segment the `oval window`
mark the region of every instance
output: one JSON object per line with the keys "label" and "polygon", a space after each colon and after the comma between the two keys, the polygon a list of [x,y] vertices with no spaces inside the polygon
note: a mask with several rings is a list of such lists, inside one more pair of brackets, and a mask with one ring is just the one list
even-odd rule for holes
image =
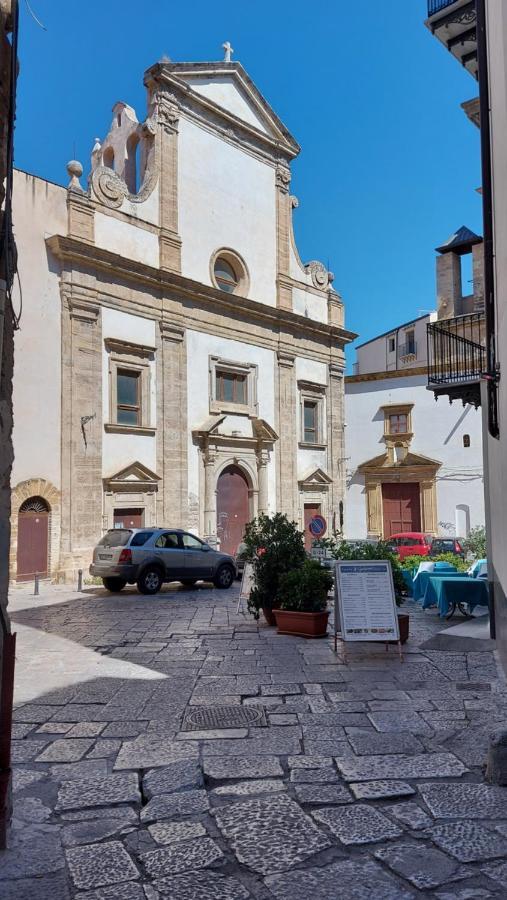
{"label": "oval window", "polygon": [[233,267],[228,261],[221,257],[218,257],[215,262],[214,269],[215,278],[217,285],[220,289],[232,294],[239,284],[239,280]]}

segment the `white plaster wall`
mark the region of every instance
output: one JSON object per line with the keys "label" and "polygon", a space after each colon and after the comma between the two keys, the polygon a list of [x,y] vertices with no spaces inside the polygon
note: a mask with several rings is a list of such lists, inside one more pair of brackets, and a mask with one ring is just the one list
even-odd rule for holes
{"label": "white plaster wall", "polygon": [[[427,364],[427,350],[426,327],[430,319],[429,315],[416,321],[394,329],[390,332],[370,341],[366,344],[356,348],[356,352],[358,365],[357,374],[366,374],[396,370],[396,368],[403,370],[423,366]],[[406,331],[414,331],[417,348],[417,356],[406,361],[399,358],[398,349],[406,343]],[[389,352],[389,338],[395,338],[395,352]]]}
{"label": "white plaster wall", "polygon": [[318,361],[301,357],[296,357],[295,363],[297,380],[304,380],[313,382],[317,384],[327,385],[327,368],[326,364]]}
{"label": "white plaster wall", "polygon": [[133,202],[127,198],[124,200],[120,208],[121,211],[136,218],[150,223],[156,225],[159,223],[159,205],[160,201],[159,188],[158,182],[157,184],[147,199],[140,203]]}
{"label": "white plaster wall", "polygon": [[[444,397],[436,403],[432,393],[426,389],[426,376],[403,376],[399,378],[367,382],[346,382],[345,419],[346,423],[347,491],[346,526],[347,536],[354,538],[366,537],[367,529],[364,477],[356,474],[356,466],[385,452],[385,445],[383,440],[384,416],[379,407],[392,403],[413,403],[412,424],[414,435],[410,451],[441,462],[442,466],[437,473],[437,522],[442,523],[455,523],[457,504],[469,505],[471,527],[484,524],[484,504],[481,425],[481,412],[470,406],[464,408],[458,402],[450,405]],[[470,434],[471,444],[469,450],[463,447],[463,434]],[[441,534],[452,534],[440,526]]]}
{"label": "white plaster wall", "polygon": [[[102,448],[103,476],[107,478],[137,460],[156,473],[156,436],[108,433],[104,431]],[[102,307],[102,339],[114,338],[155,348],[156,336],[156,326],[153,320]],[[103,344],[103,371],[102,376],[103,422],[107,424],[110,420],[109,378],[108,353]],[[156,364],[155,359],[150,362],[150,424],[156,426]]]}
{"label": "white plaster wall", "polygon": [[[259,416],[274,428],[275,422],[275,384],[274,380],[275,364],[274,353],[270,350],[204,333],[188,330],[186,334],[187,348],[188,453],[189,459],[188,489],[190,494],[199,495],[199,450],[193,445],[192,430],[200,426],[210,417],[209,406],[209,356],[216,356],[229,361],[258,365],[257,393]],[[246,434],[251,434],[251,423],[247,416],[228,416],[221,430],[226,431],[238,430]],[[276,476],[274,452],[268,466],[269,507],[274,513],[276,505]]]}
{"label": "white plaster wall", "polygon": [[272,306],[276,305],[276,218],[274,169],[266,163],[260,161],[182,117],[179,129],[179,171],[178,175],[179,229],[182,240],[182,275],[211,286],[210,258],[218,248],[227,247],[238,252],[246,262],[250,277],[249,298]]}
{"label": "white plaster wall", "polygon": [[[13,435],[14,455],[11,483],[13,487],[26,479],[42,477],[60,489],[61,458],[60,454],[61,432],[61,301],[58,278],[58,264],[46,248],[45,239],[55,234],[65,234],[67,226],[66,189],[20,171],[14,171],[13,216],[14,230],[18,253],[18,265],[23,297],[23,308],[20,330],[15,333],[15,358],[13,391],[14,421]],[[14,306],[19,312],[20,302],[18,285],[14,284]]]}
{"label": "white plaster wall", "polygon": [[268,133],[264,122],[255,111],[253,106],[246,94],[238,88],[237,79],[224,75],[211,78],[187,77],[186,82],[198,93],[231,112],[239,118],[266,133]]}
{"label": "white plaster wall", "polygon": [[318,296],[308,291],[298,288],[293,288],[292,297],[293,295],[293,310],[298,314],[319,322],[326,323],[328,318],[327,311],[327,297],[323,296]]}
{"label": "white plaster wall", "polygon": [[[297,381],[304,380],[323,385],[327,385],[327,367],[325,363],[297,356],[295,363]],[[297,453],[298,467],[298,478],[302,478],[317,467],[322,467],[326,472],[327,466],[327,450],[308,449],[298,447]],[[298,392],[296,408],[297,436],[298,444],[302,439],[301,406],[299,400],[299,390]],[[326,425],[327,417],[326,402],[324,401],[323,409],[324,435],[324,443],[327,443]]]}
{"label": "white plaster wall", "polygon": [[95,242],[97,246],[109,251],[154,267],[159,267],[159,249],[158,236],[152,232],[96,211],[95,216]]}

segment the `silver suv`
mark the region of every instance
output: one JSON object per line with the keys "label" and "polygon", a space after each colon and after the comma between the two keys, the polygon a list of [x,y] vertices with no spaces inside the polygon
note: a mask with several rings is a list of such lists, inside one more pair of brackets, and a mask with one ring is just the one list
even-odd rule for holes
{"label": "silver suv", "polygon": [[93,576],[102,578],[104,586],[112,592],[121,591],[125,585],[137,583],[138,590],[144,594],[156,594],[164,582],[181,581],[183,585],[191,587],[200,579],[213,582],[217,588],[226,589],[231,586],[236,576],[236,567],[232,557],[214,550],[207,544],[194,535],[178,529],[156,528],[109,529],[94,550],[93,559],[89,572]]}

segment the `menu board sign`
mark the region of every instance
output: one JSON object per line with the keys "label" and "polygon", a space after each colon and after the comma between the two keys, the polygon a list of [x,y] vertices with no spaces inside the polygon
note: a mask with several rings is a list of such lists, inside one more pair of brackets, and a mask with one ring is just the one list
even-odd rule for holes
{"label": "menu board sign", "polygon": [[343,641],[399,641],[399,629],[391,565],[389,561],[337,561],[335,575],[335,631],[341,626],[341,637]]}

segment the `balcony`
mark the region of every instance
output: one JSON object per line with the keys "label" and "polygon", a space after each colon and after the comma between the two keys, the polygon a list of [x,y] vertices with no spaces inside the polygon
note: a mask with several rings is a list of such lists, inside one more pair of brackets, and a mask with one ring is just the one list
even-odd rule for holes
{"label": "balcony", "polygon": [[398,355],[401,360],[405,360],[409,358],[417,356],[417,341],[409,341],[404,344],[399,345],[398,351]]}
{"label": "balcony", "polygon": [[428,18],[426,24],[433,34],[438,38],[448,51],[452,53],[474,78],[478,79],[477,48],[476,15],[475,0],[428,0]]}
{"label": "balcony", "polygon": [[428,360],[428,389],[433,391],[436,397],[446,395],[450,401],[461,400],[464,405],[468,403],[473,404],[477,409],[480,405],[480,380],[487,367],[485,342],[486,338],[485,316],[481,313],[472,314],[427,324]]}

